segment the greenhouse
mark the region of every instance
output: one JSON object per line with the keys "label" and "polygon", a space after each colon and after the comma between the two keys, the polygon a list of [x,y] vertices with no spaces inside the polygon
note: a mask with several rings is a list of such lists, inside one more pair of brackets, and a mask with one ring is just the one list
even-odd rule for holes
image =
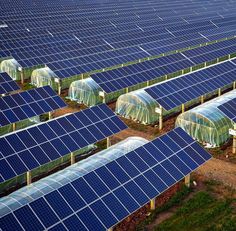
{"label": "greenhouse", "polygon": [[[73,76],[69,78],[60,79],[51,69],[47,67],[42,67],[44,68],[38,68],[33,71],[32,70],[31,79],[31,83],[36,86],[38,87],[42,86],[49,85],[55,90],[58,90],[60,84],[61,91],[62,90],[67,89],[73,81],[77,80],[81,77],[77,76]],[[55,80],[58,79],[59,81],[59,83]]]}
{"label": "greenhouse", "polygon": [[116,103],[116,113],[126,118],[145,124],[150,124],[154,123],[159,120],[158,119],[158,115],[159,114],[155,113],[155,108],[159,106],[158,105],[157,102],[142,89],[133,92],[122,95],[119,97]]}
{"label": "greenhouse", "polygon": [[[71,83],[68,93],[68,98],[73,101],[84,104],[88,106],[93,106],[102,103],[103,99],[100,95],[99,97],[99,92],[102,91],[102,90],[95,81],[91,78],[85,78],[87,79],[78,80]],[[106,95],[106,101],[107,103],[112,101],[116,99],[120,95],[124,93],[124,91],[120,91],[109,94]]]}
{"label": "greenhouse", "polygon": [[0,65],[0,69],[3,73],[4,72],[8,73],[11,78],[15,80],[20,80],[21,78],[21,72],[19,70],[20,66],[16,60],[14,59],[6,59],[8,60],[3,60]]}
{"label": "greenhouse", "polygon": [[218,147],[226,142],[230,137],[229,133],[229,129],[233,127],[232,123],[217,107],[230,100],[236,97],[236,90],[232,91],[212,100],[179,115],[176,121],[176,127],[181,127],[190,135],[195,139],[208,147]]}
{"label": "greenhouse", "polygon": [[[40,197],[44,194],[46,194],[86,174],[86,173],[96,169],[109,162],[149,142],[148,140],[138,137],[130,137],[111,147],[83,160],[76,163],[64,169],[42,179],[36,182],[31,184],[30,186],[24,187],[14,192],[7,196],[0,199],[0,218],[6,214],[12,210],[15,210],[24,205]],[[47,169],[45,167],[44,171]]]}
{"label": "greenhouse", "polygon": [[[159,105],[144,89],[140,89],[132,92],[121,95],[117,100],[116,105],[116,110],[115,108],[116,113],[125,118],[130,119],[139,123],[146,124],[153,124],[159,121],[159,114],[155,112],[156,108],[160,107],[159,106]],[[174,109],[169,111],[165,111],[163,112],[163,116],[167,116],[177,112],[181,110],[181,107],[178,107]],[[189,102],[188,105],[195,103],[196,101],[192,102]]]}
{"label": "greenhouse", "polygon": [[4,135],[13,131],[13,130],[17,130],[25,128],[32,125],[36,124],[40,122],[40,117],[38,116],[37,116],[27,119],[17,122],[14,124],[14,128],[13,129],[13,124],[11,124],[4,126],[0,127],[0,136]]}
{"label": "greenhouse", "polygon": [[41,87],[47,85],[51,86],[54,90],[58,87],[57,86],[54,80],[54,79],[56,76],[53,71],[52,71],[47,67],[43,67],[45,68],[40,68],[33,71],[31,77],[31,84],[32,84],[37,87]]}
{"label": "greenhouse", "polygon": [[11,58],[12,59],[7,59],[2,61],[0,67],[1,71],[6,72],[15,80],[21,80],[22,76],[23,78],[24,79],[29,79],[34,69],[39,68],[40,65],[36,67],[22,69],[22,68],[18,62],[15,59]]}

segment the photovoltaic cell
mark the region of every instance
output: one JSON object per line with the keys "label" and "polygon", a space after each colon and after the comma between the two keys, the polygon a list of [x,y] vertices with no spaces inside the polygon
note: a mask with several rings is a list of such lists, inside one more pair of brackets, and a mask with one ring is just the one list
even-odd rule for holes
{"label": "photovoltaic cell", "polygon": [[[40,196],[31,202],[24,205],[17,212],[13,210],[0,218],[0,227],[4,230],[10,229],[13,223],[22,230],[21,226],[33,229],[35,225],[43,226],[43,229],[55,230],[60,226],[65,227],[69,230],[106,230],[115,225],[132,213],[146,204],[152,199],[158,196],[170,187],[175,184],[211,158],[211,155],[206,152],[202,147],[180,128],[177,128],[164,135],[128,153],[114,159],[110,162],[92,171],[77,177],[78,178],[65,184],[45,195]],[[175,151],[170,149],[166,152],[161,151],[163,145],[174,147]],[[136,169],[130,178],[130,166]],[[129,165],[124,165],[120,160],[125,158]],[[162,160],[158,161],[158,155],[165,156]],[[141,168],[140,162],[146,166]],[[152,149],[147,148],[151,145],[153,145]],[[35,223],[31,224],[32,219]],[[30,218],[26,220],[25,217]],[[149,158],[144,157],[149,156]]]}
{"label": "photovoltaic cell", "polygon": [[62,100],[50,86],[46,86],[37,88],[22,92],[6,96],[0,98],[0,127],[13,123],[45,113],[53,111],[60,108],[67,107],[66,103]]}
{"label": "photovoltaic cell", "polygon": [[[75,151],[94,143],[119,132],[127,128],[127,127],[112,111],[109,107],[103,104],[72,114],[51,120],[47,122],[6,135],[0,138],[0,170],[1,182],[5,181],[13,177],[21,174]],[[94,126],[98,132],[93,132],[89,127]],[[87,192],[85,192],[85,196],[87,196]]]}
{"label": "photovoltaic cell", "polygon": [[7,73],[3,72],[4,73],[0,73],[0,95],[12,92],[20,89],[20,87],[18,85]]}

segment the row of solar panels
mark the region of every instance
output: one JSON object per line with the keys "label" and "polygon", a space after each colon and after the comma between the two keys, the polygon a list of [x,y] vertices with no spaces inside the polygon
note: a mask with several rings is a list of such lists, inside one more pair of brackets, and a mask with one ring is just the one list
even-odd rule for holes
{"label": "row of solar panels", "polygon": [[[21,25],[21,22],[24,26],[25,24],[29,25],[33,22],[29,22],[29,18],[34,19],[35,17],[38,21],[38,24],[46,22],[50,22],[52,26],[55,20],[59,21],[55,25],[59,24],[63,24],[63,22],[68,21],[73,22],[73,19],[80,20],[82,25],[84,24],[86,29],[86,24],[92,26],[98,22],[102,22],[104,24],[111,21],[112,22],[119,25],[119,23],[130,22],[135,21],[137,22],[144,19],[153,20],[153,18],[157,18],[160,22],[161,20],[160,16],[164,18],[164,21],[169,18],[172,18],[178,16],[185,16],[185,13],[187,19],[190,17],[189,14],[195,12],[195,8],[191,8],[186,11],[177,12],[173,12],[173,14],[167,13],[160,14],[157,10],[152,9],[151,6],[144,6],[140,13],[136,9],[132,9],[128,12],[122,12],[116,13],[114,12],[106,17],[102,14],[97,14],[93,12],[93,17],[90,15],[84,15],[77,13],[70,14],[70,12],[66,12],[66,16],[63,21],[58,15],[54,15],[54,17],[46,15],[42,17],[35,15],[31,15],[26,18],[18,18],[18,20],[12,22],[12,23]],[[220,18],[219,13],[222,13],[224,16],[228,13],[233,11],[235,7],[234,5],[228,5],[228,11],[222,8],[218,8],[217,4],[208,9],[208,11],[204,10],[199,12],[200,14],[203,12],[208,14],[215,13],[214,16]],[[150,10],[145,11],[145,7]],[[33,24],[34,29],[37,25]],[[147,15],[144,13],[146,12],[149,14]],[[9,18],[7,21],[11,22]],[[33,28],[30,25],[29,28]]]}
{"label": "row of solar panels", "polygon": [[[54,189],[46,190],[50,185],[44,187],[44,194],[36,193],[32,200],[22,200],[22,203],[14,206],[10,206],[7,200],[11,200],[11,195],[7,198],[0,201],[0,227],[3,231],[10,230],[87,230],[100,231],[109,229],[162,193],[182,179],[210,159],[211,157],[202,147],[181,129],[177,128],[166,134],[132,151],[106,163],[87,173],[79,172],[75,176],[73,180],[66,180],[62,184],[55,185]],[[95,110],[95,107],[89,110]]]}
{"label": "row of solar panels", "polygon": [[[0,183],[5,181],[56,159],[104,139],[128,127],[104,104],[78,112],[60,117],[38,125],[37,125],[0,137]],[[38,93],[44,90],[39,88]]]}
{"label": "row of solar panels", "polygon": [[143,62],[112,70],[99,73],[92,74],[91,77],[101,88],[105,93],[111,93],[125,88],[134,86],[148,81],[155,80],[169,74],[174,73],[193,66],[214,60],[220,57],[228,56],[228,55],[236,53],[236,39],[232,39],[213,44],[178,53]]}
{"label": "row of solar panels", "polygon": [[224,87],[229,86],[236,82],[236,61],[235,59],[232,61],[228,61],[209,67],[205,69],[170,80],[145,89],[148,94],[157,101],[157,103],[161,106],[166,110],[170,110],[197,98],[213,92]]}
{"label": "row of solar panels", "polygon": [[[170,43],[174,45],[177,41],[177,38],[173,38],[173,34],[169,33],[164,29],[161,35],[159,33],[157,36],[158,31],[149,31],[153,35],[149,38],[149,32],[140,32],[145,37],[141,38],[138,36],[134,36],[137,38],[129,40],[126,35],[122,38],[120,37],[115,39],[120,39],[120,43],[110,41],[110,38],[106,38],[105,40],[99,40],[83,43],[80,41],[73,41],[73,46],[58,47],[58,49],[49,48],[41,50],[29,51],[24,51],[17,52],[12,49],[8,47],[8,51],[2,51],[0,56],[5,57],[12,56],[20,63],[22,67],[29,67],[34,66],[40,64],[44,64],[56,62],[63,60],[68,60],[86,56],[90,54],[87,59],[91,62],[97,61],[96,56],[94,58],[91,54],[106,52],[109,54],[112,48],[118,48],[136,46],[142,44],[142,48],[148,51],[148,54],[153,55],[158,55],[167,52],[160,49],[162,48],[171,51],[172,47],[169,47]],[[205,30],[210,26],[211,28],[216,27],[212,24],[207,27],[192,28],[188,29],[190,34],[194,32]],[[186,40],[192,40],[193,36],[183,38]],[[157,43],[149,43],[154,40],[161,40]],[[194,33],[194,38],[202,38],[199,34],[197,37]],[[203,43],[209,41],[206,40],[198,41]],[[188,30],[184,30],[184,34],[188,34]],[[101,55],[100,59],[102,59],[102,53]],[[226,33],[227,29],[223,32]],[[148,39],[152,39],[149,42]],[[79,44],[78,47],[75,45]],[[203,36],[205,36],[203,32]]]}
{"label": "row of solar panels", "polygon": [[[197,7],[194,7],[193,2],[188,8],[185,3],[185,10],[183,11],[180,6],[174,6],[170,7],[170,11],[172,11],[172,14],[168,11],[161,12],[160,3],[153,3],[153,2],[149,5],[143,4],[141,10],[133,6],[130,10],[126,9],[117,10],[113,9],[107,12],[102,11],[100,14],[98,10],[95,14],[94,11],[89,13],[82,13],[77,10],[63,12],[68,16],[64,18],[64,20],[68,19],[73,20],[74,18],[83,22],[90,22],[90,24],[94,24],[98,21],[103,21],[103,23],[111,20],[115,23],[119,22],[128,21],[133,21],[134,19],[138,21],[141,18],[148,18],[159,17],[159,20],[164,17],[164,21],[168,17],[179,16],[183,16],[185,12],[189,12],[186,16],[187,19],[190,18],[189,13],[195,11],[193,12],[199,11],[199,13],[205,12],[210,13],[216,13],[213,15],[220,17],[217,13],[225,14],[232,10],[235,6],[230,4],[226,6],[224,3],[224,8],[218,6],[222,6],[222,1],[221,3],[217,3],[206,10],[206,8],[201,10]],[[62,12],[58,11],[58,12],[54,9],[51,13],[51,17],[47,14],[40,12],[40,15],[30,13],[32,14],[27,15],[28,11],[21,11],[21,18],[17,17],[17,13],[11,17],[11,14],[7,15],[3,13],[2,19],[3,18],[9,22],[16,23],[20,23],[24,24],[29,23],[27,20],[36,18],[39,24],[45,22],[52,22],[56,20],[62,21],[59,16]],[[157,9],[153,8],[158,5]],[[200,7],[203,6],[201,2]]]}

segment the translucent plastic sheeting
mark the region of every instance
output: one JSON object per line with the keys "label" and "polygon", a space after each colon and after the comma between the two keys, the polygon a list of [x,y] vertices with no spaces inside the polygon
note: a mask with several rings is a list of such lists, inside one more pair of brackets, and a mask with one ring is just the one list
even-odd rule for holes
{"label": "translucent plastic sheeting", "polygon": [[[100,95],[99,97],[99,92],[102,91],[102,90],[95,81],[91,78],[85,78],[87,79],[78,80],[71,83],[68,93],[68,98],[73,101],[77,101],[79,103],[84,104],[88,106],[93,106],[102,103],[103,99]],[[110,94],[106,94],[106,102],[110,102],[115,99],[125,91],[119,91]]]}
{"label": "translucent plastic sheeting", "polygon": [[0,218],[12,210],[15,210],[21,206],[26,204],[33,200],[35,200],[39,197],[56,189],[84,175],[92,170],[97,168],[143,145],[149,142],[148,140],[138,137],[129,137],[121,142],[88,158],[72,165],[60,171],[31,184],[30,187],[24,187],[12,193],[6,197],[0,198]]}
{"label": "translucent plastic sheeting", "polygon": [[150,124],[154,123],[159,120],[158,119],[158,115],[159,114],[155,113],[155,108],[158,107],[158,103],[142,89],[136,91],[134,91],[120,96],[117,101],[116,104],[116,113],[126,118],[146,124]]}
{"label": "translucent plastic sheeting", "polygon": [[232,123],[217,107],[230,100],[236,97],[236,90],[234,90],[210,101],[179,115],[176,121],[176,127],[180,127],[184,129],[187,133],[200,142],[209,147],[217,147],[225,143],[230,137],[229,133],[229,129],[233,127]]}
{"label": "translucent plastic sheeting", "polygon": [[78,103],[82,103],[88,106],[91,106],[96,105],[103,102],[101,97],[99,97],[99,91],[101,91],[101,89],[96,83],[93,79],[89,78],[86,79],[80,80],[72,82],[69,89],[68,94],[68,98],[73,101],[77,101]]}
{"label": "translucent plastic sheeting", "polygon": [[20,73],[19,69],[20,65],[18,63],[15,59],[6,59],[8,60],[3,60],[0,65],[0,68],[1,72],[5,72],[9,74],[9,77],[10,75],[12,79],[16,80],[20,80]]}
{"label": "translucent plastic sheeting", "polygon": [[[143,124],[154,124],[158,122],[159,120],[159,114],[155,112],[155,108],[159,108],[159,104],[147,93],[143,90],[145,89],[141,89],[125,94],[121,95],[117,100],[116,105],[116,110],[115,108],[116,113],[125,118],[130,119]],[[178,107],[168,111],[163,111],[163,116],[167,116],[180,111],[182,107]],[[189,106],[192,105],[196,103],[196,100],[194,100],[185,105]]]}
{"label": "translucent plastic sheeting", "polygon": [[[39,87],[47,85],[50,85],[54,90],[58,90],[58,83],[55,82],[55,78],[57,78],[56,74],[49,68],[47,67],[43,67],[45,68],[38,68],[32,71],[31,78],[31,83],[36,86]],[[77,76],[73,76],[69,78],[62,79],[60,85],[61,83],[61,89],[63,90],[69,88],[70,84],[74,81],[79,79],[81,77]]]}
{"label": "translucent plastic sheeting", "polygon": [[43,68],[40,68],[33,71],[31,77],[31,83],[36,86],[39,87],[45,86],[46,85],[50,85],[55,91],[56,87],[56,84],[54,80],[54,79],[56,76],[53,71],[52,71],[47,67]]}

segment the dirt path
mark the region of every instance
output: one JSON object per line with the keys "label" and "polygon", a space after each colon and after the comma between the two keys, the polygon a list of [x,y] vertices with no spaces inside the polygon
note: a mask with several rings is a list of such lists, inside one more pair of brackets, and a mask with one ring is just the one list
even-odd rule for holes
{"label": "dirt path", "polygon": [[213,158],[197,170],[197,173],[201,175],[204,175],[206,178],[215,180],[223,183],[224,185],[229,186],[235,189],[236,189],[236,164],[228,162],[214,158]]}

